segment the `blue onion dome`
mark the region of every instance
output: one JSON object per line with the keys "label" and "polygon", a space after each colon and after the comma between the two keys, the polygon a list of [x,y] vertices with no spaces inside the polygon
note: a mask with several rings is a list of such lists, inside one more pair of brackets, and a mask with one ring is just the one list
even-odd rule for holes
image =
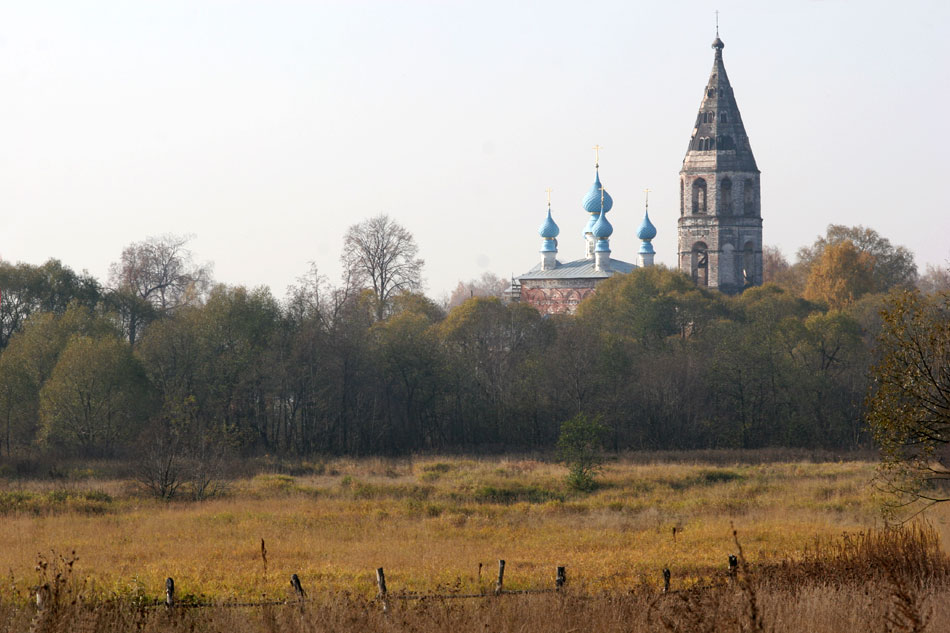
{"label": "blue onion dome", "polygon": [[651,240],[656,237],[657,231],[655,227],[649,219],[648,211],[647,211],[637,233],[637,237],[642,240]]}
{"label": "blue onion dome", "polygon": [[599,217],[600,213],[590,213],[588,221],[583,232],[584,236],[592,232],[594,224],[596,223]]}
{"label": "blue onion dome", "polygon": [[[599,169],[595,173],[595,181],[590,189],[583,199],[582,204],[585,210],[589,213],[601,213],[601,189],[602,185],[599,178]],[[613,202],[611,196],[605,190],[603,193],[603,212],[610,212]]]}
{"label": "blue onion dome", "polygon": [[552,218],[551,210],[549,206],[547,213],[547,216],[538,231],[540,236],[547,239],[552,238],[556,238],[559,234],[559,228]]}
{"label": "blue onion dome", "polygon": [[606,217],[606,213],[601,213],[596,222],[592,228],[592,232],[593,236],[599,239],[604,238],[609,238],[613,232],[613,227],[607,219]]}

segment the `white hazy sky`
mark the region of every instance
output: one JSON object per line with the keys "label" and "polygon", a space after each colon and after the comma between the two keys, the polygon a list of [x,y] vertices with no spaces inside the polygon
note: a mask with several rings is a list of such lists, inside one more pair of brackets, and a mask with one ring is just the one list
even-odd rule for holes
{"label": "white hazy sky", "polygon": [[428,292],[437,298],[463,280],[491,271],[505,277],[536,264],[546,187],[553,187],[553,215],[561,227],[560,258],[583,256],[581,199],[593,180],[593,144],[601,144],[602,182],[615,199],[613,257],[635,261],[644,187],[649,187],[659,263],[674,264],[678,174],[713,58],[714,10],[719,8],[725,62],[762,176],[764,239],[790,256],[832,223],[865,224],[914,251],[919,267],[950,259],[950,141],[944,125],[950,100],[950,1],[803,1],[419,2],[375,1],[21,1],[0,4],[0,258],[39,264],[51,257],[102,278],[126,244],[163,233],[190,233],[197,260],[214,262],[216,279],[230,284],[269,285],[278,297],[313,263],[335,283],[343,233],[350,224],[384,211],[414,232],[424,258]]}

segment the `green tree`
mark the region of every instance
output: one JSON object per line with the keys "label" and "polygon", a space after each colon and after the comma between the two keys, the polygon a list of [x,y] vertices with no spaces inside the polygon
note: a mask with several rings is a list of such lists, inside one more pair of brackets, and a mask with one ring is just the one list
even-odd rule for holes
{"label": "green tree", "polygon": [[34,313],[15,334],[0,357],[0,414],[4,430],[4,441],[9,454],[15,445],[26,446],[36,439],[38,429],[40,389],[50,377],[61,353],[72,335],[83,335],[97,337],[114,335],[118,332],[111,320],[74,301],[60,314],[50,311]]}
{"label": "green tree", "polygon": [[892,297],[883,314],[884,324],[878,340],[877,354],[879,359],[872,369],[873,382],[867,404],[867,419],[882,453],[881,469],[884,479],[898,495],[898,503],[911,504],[918,502],[930,503],[950,500],[950,359],[950,292],[923,297],[918,291],[906,291]]}
{"label": "green tree", "polygon": [[569,485],[576,490],[589,491],[596,487],[595,477],[604,464],[603,439],[608,430],[599,416],[590,416],[584,413],[580,413],[562,423],[557,444],[558,457],[569,469],[567,480]]}
{"label": "green tree", "polygon": [[51,259],[39,267],[23,263],[12,264],[0,261],[0,289],[2,293],[0,304],[0,349],[6,347],[11,337],[23,327],[32,314],[46,312],[63,314],[72,302],[88,308],[94,307],[100,299],[100,288],[98,282],[87,274],[77,274],[57,260]]}
{"label": "green tree", "polygon": [[151,412],[150,389],[141,365],[133,356],[127,343],[110,336],[96,338],[80,335],[72,337],[59,357],[51,375],[40,391],[41,441],[48,445],[77,450],[86,455],[112,455],[139,434],[145,421]]}

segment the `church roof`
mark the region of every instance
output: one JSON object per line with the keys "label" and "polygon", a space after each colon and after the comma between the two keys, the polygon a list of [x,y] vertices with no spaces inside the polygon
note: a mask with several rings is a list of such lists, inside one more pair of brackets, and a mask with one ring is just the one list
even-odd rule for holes
{"label": "church roof", "polygon": [[634,264],[610,258],[609,263],[609,270],[595,270],[595,259],[582,259],[564,263],[558,262],[555,268],[542,271],[540,263],[526,273],[517,277],[518,280],[552,279],[590,279],[607,278],[616,273],[626,274],[638,267]]}
{"label": "church roof", "polygon": [[705,171],[758,171],[737,103],[725,69],[722,54],[724,43],[717,37],[713,44],[715,52],[714,63],[701,103],[696,124],[693,131],[683,165],[684,171],[693,168]]}

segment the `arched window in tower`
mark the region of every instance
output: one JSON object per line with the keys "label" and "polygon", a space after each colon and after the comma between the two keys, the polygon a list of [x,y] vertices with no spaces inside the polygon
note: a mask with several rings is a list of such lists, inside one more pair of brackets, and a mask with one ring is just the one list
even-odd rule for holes
{"label": "arched window in tower", "polygon": [[724,178],[720,184],[720,215],[724,215],[728,216],[733,214],[732,185],[730,178]]}
{"label": "arched window in tower", "polygon": [[727,112],[722,112],[720,113],[720,117],[719,119],[720,123],[728,123],[728,117]]}
{"label": "arched window in tower", "polygon": [[706,198],[707,188],[706,182],[703,178],[698,178],[693,181],[692,190],[692,199],[693,215],[704,214],[707,212]]}
{"label": "arched window in tower", "polygon": [[752,241],[747,241],[744,246],[743,255],[742,283],[743,287],[748,287],[755,284],[755,258],[754,245]]}
{"label": "arched window in tower", "polygon": [[703,242],[698,242],[693,245],[691,255],[691,275],[694,282],[703,286],[708,286],[709,279],[708,272],[709,268],[708,259],[708,252],[707,245]]}
{"label": "arched window in tower", "polygon": [[754,215],[755,209],[755,197],[754,184],[752,179],[746,179],[743,188],[743,211],[744,215],[749,216]]}

